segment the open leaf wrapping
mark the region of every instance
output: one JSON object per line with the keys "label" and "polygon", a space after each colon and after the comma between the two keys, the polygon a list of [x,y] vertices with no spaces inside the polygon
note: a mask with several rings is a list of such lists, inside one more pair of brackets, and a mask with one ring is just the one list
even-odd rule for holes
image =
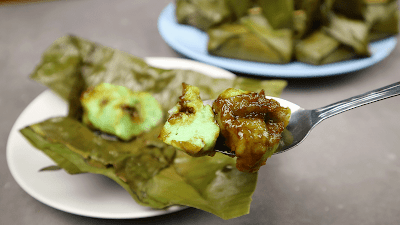
{"label": "open leaf wrapping", "polygon": [[[287,63],[293,60],[316,65],[331,63],[349,59],[367,57],[371,55],[368,44],[372,41],[394,35],[399,34],[399,14],[397,1],[393,0],[282,0],[278,1],[272,0],[255,0],[251,1],[245,1],[239,6],[243,9],[237,14],[238,3],[236,8],[228,7],[231,11],[232,16],[228,19],[215,24],[207,29],[202,29],[207,32],[209,38],[208,43],[208,52],[213,55],[244,60],[278,64]],[[313,56],[308,54],[326,40],[326,35],[334,39],[340,44],[338,49],[328,51],[328,55],[319,55]],[[248,20],[254,12],[260,13],[268,23],[259,23],[259,20]],[[236,0],[218,2],[228,5]],[[280,42],[280,47],[270,44]],[[318,48],[318,52],[327,52]],[[309,43],[314,39],[316,44]],[[181,10],[177,8],[177,16]],[[205,1],[214,2],[214,0],[201,0]],[[302,47],[296,47],[299,43]],[[320,35],[321,31],[325,34]],[[290,56],[286,57],[289,52]]]}
{"label": "open leaf wrapping", "polygon": [[145,91],[150,93],[162,104],[166,120],[168,110],[175,105],[181,93],[182,81],[199,87],[203,99],[215,98],[224,90],[231,87],[254,91],[264,89],[269,96],[279,96],[286,84],[283,80],[260,81],[248,78],[217,79],[189,70],[167,70],[150,66],[144,60],[126,53],[97,44],[75,36],[66,36],[58,39],[43,53],[42,60],[31,75],[32,79],[48,87],[68,103],[69,109],[68,115],[49,119],[28,126],[19,130],[31,144],[52,159],[58,165],[42,169],[47,171],[61,168],[70,174],[91,173],[107,176],[123,187],[138,204],[158,209],[162,209],[172,205],[184,205],[197,208],[214,214],[224,219],[229,219],[249,213],[251,198],[257,184],[257,174],[240,173],[235,167],[235,159],[219,154],[212,157],[193,158],[164,143],[157,138],[164,123],[130,141],[108,140],[97,132],[89,129],[81,122],[82,110],[79,97],[86,88],[104,82],[125,86],[134,91]]}

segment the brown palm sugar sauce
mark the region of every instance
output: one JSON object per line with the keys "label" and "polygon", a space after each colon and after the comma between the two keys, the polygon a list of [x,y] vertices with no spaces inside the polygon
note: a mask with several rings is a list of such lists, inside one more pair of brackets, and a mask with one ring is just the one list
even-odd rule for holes
{"label": "brown palm sugar sauce", "polygon": [[189,90],[190,86],[185,83],[182,83],[183,88],[182,90],[182,94],[179,98],[178,103],[177,102],[179,112],[172,115],[168,118],[168,122],[172,124],[174,124],[182,119],[182,114],[187,114],[185,115],[194,114],[197,112],[193,106],[189,106],[189,104],[191,101],[192,100],[188,100],[189,96],[186,96],[186,94]]}
{"label": "brown palm sugar sauce", "polygon": [[285,127],[284,115],[287,115],[288,109],[280,106],[278,102],[272,99],[267,99],[263,90],[259,93],[252,92],[227,98],[218,98],[213,102],[213,107],[217,120],[220,125],[221,131],[226,140],[225,144],[237,155],[237,168],[241,171],[256,172],[260,166],[265,164],[266,159],[263,161],[263,155],[269,150],[273,149],[274,146],[278,144],[282,133]]}

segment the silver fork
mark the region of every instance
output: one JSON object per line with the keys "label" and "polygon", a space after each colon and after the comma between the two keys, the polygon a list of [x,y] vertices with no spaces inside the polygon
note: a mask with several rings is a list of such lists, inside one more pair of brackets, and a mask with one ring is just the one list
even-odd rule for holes
{"label": "silver fork", "polygon": [[[307,110],[291,102],[280,98],[272,97],[267,97],[277,100],[282,106],[291,108],[291,117],[288,125],[282,134],[280,144],[275,154],[281,153],[290,149],[300,144],[309,134],[314,127],[324,120],[331,117],[346,111],[378,101],[399,95],[400,93],[400,82],[397,82],[390,85],[367,92],[326,106],[311,110]],[[234,152],[233,152],[221,142],[217,142],[215,151],[231,156],[235,156]],[[212,105],[213,100],[205,100],[204,104]]]}

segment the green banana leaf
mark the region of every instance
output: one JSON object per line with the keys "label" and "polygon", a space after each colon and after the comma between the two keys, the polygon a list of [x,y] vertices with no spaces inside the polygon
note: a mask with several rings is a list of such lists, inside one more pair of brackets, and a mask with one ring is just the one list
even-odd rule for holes
{"label": "green banana leaf", "polygon": [[322,17],[320,9],[321,8],[322,0],[295,0],[294,5],[295,9],[293,17],[294,22],[293,23],[293,29],[295,33],[294,36],[295,39],[301,39],[307,36],[315,30],[320,28],[321,24],[321,19]]}
{"label": "green banana leaf", "polygon": [[[310,63],[318,62],[317,65],[334,62],[340,59],[344,60],[360,57],[369,57],[371,54],[367,45],[372,41],[394,35],[399,34],[399,12],[396,0],[283,0],[279,1],[271,0],[248,0],[244,1],[232,0],[225,0],[232,15],[230,20],[226,20],[207,30],[208,38],[208,52],[213,55],[230,58],[269,63],[287,63],[293,60]],[[328,35],[342,44],[336,51],[319,49],[319,52],[330,52],[333,56],[323,56],[323,61],[320,56],[316,56],[312,59],[305,59],[304,54],[299,53],[303,56],[302,60],[295,57],[299,54],[296,49],[303,49],[304,46],[296,47],[294,45],[308,43],[316,37],[309,37],[321,29]],[[261,24],[255,21],[249,21],[247,17],[251,17],[252,11],[259,10],[268,22]],[[292,44],[287,45],[288,48],[282,51],[283,43],[288,43],[288,36],[292,38]],[[313,47],[321,45],[317,42]],[[292,32],[289,36],[287,29]],[[287,53],[293,54],[288,58]],[[280,39],[278,33],[282,34]]]}
{"label": "green banana leaf", "polygon": [[262,15],[248,15],[250,16],[240,18],[240,23],[226,24],[208,30],[209,41],[208,42],[208,52],[214,55],[231,58],[270,63],[288,63],[292,58],[293,42],[292,35],[292,31],[288,29],[275,30],[269,25],[267,20]]}
{"label": "green banana leaf", "polygon": [[235,21],[248,14],[248,10],[253,7],[254,3],[254,0],[225,0],[225,1],[231,12],[233,16],[232,21]]}
{"label": "green banana leaf", "polygon": [[[35,124],[21,130],[21,132],[35,147],[40,149],[55,161],[59,166],[71,174],[84,173],[93,173],[107,176],[122,186],[141,205],[161,209],[171,205],[184,205],[198,208],[218,215],[225,219],[242,215],[245,210],[249,210],[251,197],[256,185],[257,175],[241,173],[235,169],[235,160],[221,154],[211,157],[194,158],[182,153],[176,152],[174,148],[165,144],[157,142],[157,138],[159,129],[153,131],[141,140],[137,140],[129,144],[114,145],[113,141],[106,140],[96,135],[79,121],[66,117],[50,118],[43,122]],[[152,142],[158,143],[154,146]]]}
{"label": "green banana leaf", "polygon": [[337,40],[342,43],[348,46],[352,47],[357,54],[362,57],[367,57],[371,55],[371,54],[368,48],[369,40],[369,27],[367,23],[362,20],[350,19],[341,15],[337,15],[331,12],[328,16],[329,16],[330,23],[328,26],[324,27],[324,31]]}
{"label": "green banana leaf", "polygon": [[334,0],[331,11],[344,16],[349,19],[362,20],[363,18],[363,13],[365,10],[366,5],[364,0]]}
{"label": "green banana leaf", "polygon": [[191,25],[205,31],[211,27],[221,23],[226,20],[231,20],[232,14],[228,6],[224,0],[217,0],[219,1],[211,0],[176,0],[176,16],[178,23]]}
{"label": "green banana leaf", "polygon": [[308,16],[304,10],[296,10],[294,11],[293,20],[294,18],[293,27],[293,33],[294,31],[293,37],[296,39],[300,39],[304,36],[306,32],[309,27],[307,26]]}
{"label": "green banana leaf", "polygon": [[365,21],[366,21],[370,28],[369,39],[371,41],[384,38],[388,36],[394,35],[399,33],[399,28],[398,24],[399,20],[399,13],[397,5],[397,1],[379,1],[379,3],[371,3],[367,4],[364,14]]}
{"label": "green banana leaf", "polygon": [[320,65],[324,64],[337,62],[353,58],[357,54],[350,48],[345,46],[335,39],[326,34],[320,30],[315,32],[306,38],[299,41],[295,47],[295,55],[297,60],[301,62],[308,63],[316,65]]}
{"label": "green banana leaf", "polygon": [[195,27],[201,30],[206,31],[210,28],[218,25],[222,23],[232,22],[237,20],[243,16],[247,15],[248,11],[254,4],[254,0],[187,0],[175,0],[176,8],[176,18],[178,23],[183,24],[187,24]]}
{"label": "green banana leaf", "polygon": [[224,79],[215,79],[197,72],[186,70],[167,70],[150,66],[144,60],[126,53],[91,42],[75,36],[66,36],[58,39],[43,53],[42,60],[31,75],[32,79],[50,88],[69,104],[69,114],[63,117],[50,118],[44,121],[30,125],[20,130],[23,135],[32,145],[52,159],[57,165],[43,168],[44,171],[52,171],[61,168],[70,174],[91,173],[107,176],[123,187],[138,204],[158,209],[163,209],[172,205],[186,205],[210,212],[224,219],[229,219],[249,213],[251,198],[257,184],[257,174],[240,173],[235,167],[235,159],[217,153],[214,157],[194,158],[181,153],[174,148],[165,144],[157,138],[163,123],[148,132],[130,141],[121,141],[117,139],[104,138],[103,135],[86,127],[81,121],[82,111],[79,99],[80,94],[88,87],[104,82],[122,85],[136,91],[145,91],[150,93],[162,104],[166,118],[168,109],[175,105],[181,93],[182,82],[198,86],[201,91],[203,99],[215,98],[226,88],[232,87],[255,91],[265,89],[270,96],[279,96],[286,84],[284,80],[275,80],[263,81],[246,78]]}
{"label": "green banana leaf", "polygon": [[293,34],[291,29],[275,29],[271,26],[269,26],[269,21],[264,17],[260,15],[250,15],[247,17],[243,17],[240,22],[244,25],[262,41],[272,49],[276,52],[274,53],[279,56],[281,63],[288,63],[292,59],[293,43]]}
{"label": "green banana leaf", "polygon": [[273,29],[285,29],[283,28],[291,29],[293,28],[294,0],[278,0],[280,1],[272,0],[257,0],[257,4],[261,7],[263,15],[266,17],[268,21],[271,25]]}

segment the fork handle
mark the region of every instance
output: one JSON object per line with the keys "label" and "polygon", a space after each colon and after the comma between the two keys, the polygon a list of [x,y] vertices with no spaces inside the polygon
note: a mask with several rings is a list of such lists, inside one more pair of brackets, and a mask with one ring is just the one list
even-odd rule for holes
{"label": "fork handle", "polygon": [[327,118],[358,107],[371,103],[381,100],[396,96],[400,94],[400,82],[397,82],[390,85],[370,91],[363,94],[352,97],[320,108],[313,110],[316,114],[314,123],[318,123]]}

